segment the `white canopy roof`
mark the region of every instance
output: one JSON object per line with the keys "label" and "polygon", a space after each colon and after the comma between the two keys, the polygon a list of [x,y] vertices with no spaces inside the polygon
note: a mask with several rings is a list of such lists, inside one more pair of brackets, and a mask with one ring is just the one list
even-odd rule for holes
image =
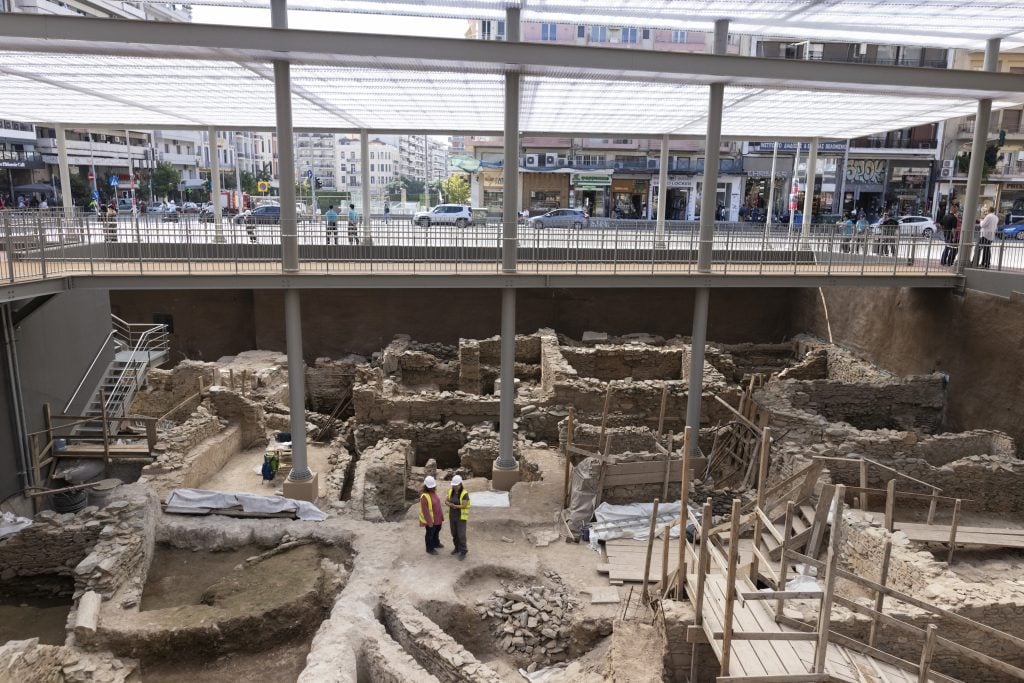
{"label": "white canopy roof", "polygon": [[745,57],[622,51],[617,49],[367,35],[5,14],[0,33],[7,51],[0,51],[0,118],[72,125],[169,128],[214,126],[233,130],[275,127],[272,58],[292,61],[293,121],[297,129],[500,133],[503,126],[503,72],[513,68],[523,73],[520,130],[530,133],[704,136],[710,82],[726,83],[723,135],[748,139],[851,138],[973,113],[979,96],[994,99],[996,109],[1024,102],[1024,75],[773,60]]}

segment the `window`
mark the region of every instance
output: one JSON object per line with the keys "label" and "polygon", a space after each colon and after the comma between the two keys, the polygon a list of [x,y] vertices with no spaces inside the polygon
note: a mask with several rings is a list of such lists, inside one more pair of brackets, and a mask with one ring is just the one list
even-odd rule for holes
{"label": "window", "polygon": [[672,30],[671,42],[676,43],[687,43],[687,31],[683,30]]}
{"label": "window", "polygon": [[557,24],[551,23],[541,23],[541,40],[546,41],[555,41],[557,38]]}
{"label": "window", "polygon": [[591,29],[591,42],[603,43],[608,41],[608,29],[604,26],[593,26]]}
{"label": "window", "polygon": [[651,30],[646,28],[642,30],[641,34],[642,40],[649,40],[651,37]]}
{"label": "window", "polygon": [[637,28],[633,27],[624,27],[622,30],[622,43],[637,43],[638,32]]}
{"label": "window", "polygon": [[576,35],[578,39],[585,39],[586,35],[586,29],[585,25],[577,25]]}
{"label": "window", "polygon": [[496,38],[500,40],[505,38],[506,33],[505,26],[505,21],[497,21],[497,31]]}
{"label": "window", "polygon": [[370,164],[369,166],[369,170],[370,172],[374,172],[375,170],[375,164]]}

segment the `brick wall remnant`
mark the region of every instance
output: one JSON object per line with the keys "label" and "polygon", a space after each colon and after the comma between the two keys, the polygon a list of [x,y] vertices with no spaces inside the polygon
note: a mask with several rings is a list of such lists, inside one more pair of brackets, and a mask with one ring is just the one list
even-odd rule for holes
{"label": "brick wall remnant", "polygon": [[383,521],[395,515],[404,513],[408,507],[405,500],[406,482],[408,478],[408,470],[414,457],[412,444],[409,440],[395,439],[383,439],[370,449],[363,451],[356,467],[351,502],[361,513],[362,518],[372,521]]}
{"label": "brick wall remnant", "polygon": [[312,366],[306,368],[305,379],[308,407],[315,411],[328,414],[332,413],[342,396],[351,392],[358,366],[365,366],[367,359],[362,356],[350,354],[340,359],[317,358]]}
{"label": "brick wall remnant", "polygon": [[458,355],[459,359],[459,389],[464,392],[472,394],[480,394],[482,390],[481,373],[480,346],[478,340],[460,339]]}
{"label": "brick wall remnant", "polygon": [[209,392],[209,399],[214,411],[218,416],[226,419],[230,422],[238,422],[241,427],[241,445],[243,449],[252,447],[265,441],[266,437],[266,428],[264,410],[260,404],[222,386],[213,386]]}

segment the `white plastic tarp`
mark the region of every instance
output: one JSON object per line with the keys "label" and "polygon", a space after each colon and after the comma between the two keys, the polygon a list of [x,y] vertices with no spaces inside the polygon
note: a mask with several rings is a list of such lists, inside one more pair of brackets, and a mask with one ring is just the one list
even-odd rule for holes
{"label": "white plastic tarp", "polygon": [[509,496],[508,492],[500,491],[476,491],[469,493],[470,503],[470,508],[477,507],[504,508],[510,507]]}
{"label": "white plastic tarp", "polygon": [[223,509],[240,506],[244,512],[263,513],[295,512],[298,519],[305,521],[323,521],[328,516],[311,503],[277,496],[265,496],[247,493],[214,491],[210,490],[178,488],[172,491],[167,500],[168,507]]}
{"label": "white plastic tarp", "polygon": [[[647,540],[649,533],[650,520],[653,510],[653,503],[634,503],[623,505],[613,505],[605,502],[600,504],[595,510],[594,514],[596,522],[590,529],[590,544],[595,547],[599,541],[621,538],[632,538],[638,540]],[[659,527],[680,515],[681,503],[678,501],[661,503],[658,510]],[[670,538],[678,538],[680,533],[678,524],[670,530]],[[615,527],[602,529],[598,526],[604,523],[614,523]]]}
{"label": "white plastic tarp", "polygon": [[4,512],[0,518],[0,538],[15,534],[21,530],[32,525],[32,520],[27,518],[16,516],[12,513],[8,512]]}

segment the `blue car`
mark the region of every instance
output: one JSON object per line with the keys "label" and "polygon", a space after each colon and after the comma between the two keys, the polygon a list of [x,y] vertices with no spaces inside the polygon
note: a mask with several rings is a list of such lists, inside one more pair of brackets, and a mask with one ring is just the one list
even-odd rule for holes
{"label": "blue car", "polygon": [[1000,229],[998,234],[1001,239],[1011,239],[1024,240],[1024,219],[1018,219],[1018,220]]}

